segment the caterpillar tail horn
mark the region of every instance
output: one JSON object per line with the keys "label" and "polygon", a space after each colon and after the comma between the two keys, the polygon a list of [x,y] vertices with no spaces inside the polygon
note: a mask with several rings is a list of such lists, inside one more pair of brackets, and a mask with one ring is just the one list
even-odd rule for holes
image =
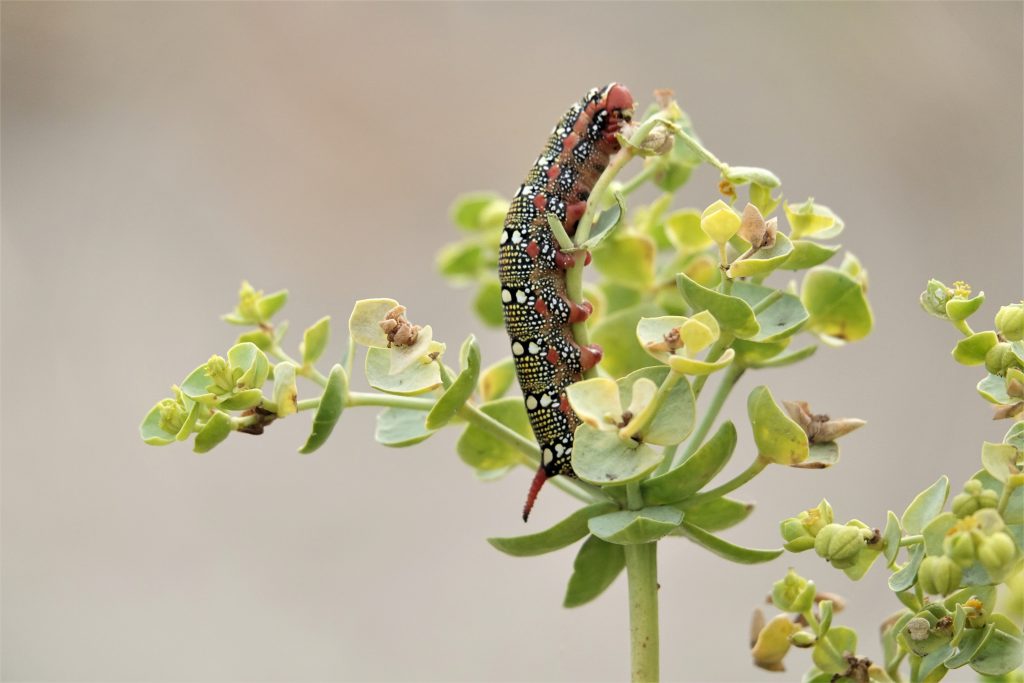
{"label": "caterpillar tail horn", "polygon": [[523,521],[527,522],[531,511],[541,488],[549,476],[542,464],[538,469],[531,484],[523,510]]}

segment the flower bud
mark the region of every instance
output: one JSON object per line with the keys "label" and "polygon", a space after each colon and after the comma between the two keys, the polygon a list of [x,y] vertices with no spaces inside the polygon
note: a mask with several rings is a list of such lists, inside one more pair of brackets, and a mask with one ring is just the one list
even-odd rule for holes
{"label": "flower bud", "polygon": [[808,648],[814,646],[817,641],[817,637],[813,634],[806,631],[797,631],[790,639],[792,645],[801,648]]}
{"label": "flower bud", "polygon": [[995,324],[997,329],[1004,339],[1011,341],[1021,341],[1024,337],[1024,302],[1001,307],[995,317]]}
{"label": "flower bud", "polygon": [[994,581],[1000,581],[1012,570],[1016,557],[1016,547],[1011,537],[1005,531],[1000,531],[983,540],[977,550],[978,559]]}
{"label": "flower bud", "polygon": [[984,489],[981,481],[974,479],[968,479],[963,486],[963,491],[973,496],[979,494]]}
{"label": "flower bud", "polygon": [[790,552],[799,553],[814,547],[814,537],[807,530],[799,518],[788,518],[781,523],[781,534],[785,541],[784,548]]}
{"label": "flower bud", "polygon": [[181,401],[169,398],[165,398],[160,403],[160,418],[159,425],[162,430],[171,434],[176,434],[182,427],[187,417],[188,413]]}
{"label": "flower bud", "polygon": [[999,494],[995,491],[991,489],[984,489],[978,497],[978,500],[980,508],[995,508],[998,504],[999,498]]}
{"label": "flower bud", "polygon": [[973,514],[980,508],[980,502],[977,496],[965,492],[956,495],[952,502],[952,512],[959,518],[963,518]]}
{"label": "flower bud", "polygon": [[985,356],[985,367],[990,373],[998,375],[1004,375],[1009,368],[1019,365],[1018,360],[1009,342],[999,342],[989,349]]}
{"label": "flower bud", "polygon": [[791,569],[783,579],[774,583],[772,591],[772,600],[776,607],[785,612],[801,613],[811,608],[813,604],[816,591],[814,583],[800,576]]}
{"label": "flower bud", "polygon": [[235,385],[228,362],[223,358],[217,355],[211,356],[206,365],[205,373],[210,379],[212,383],[206,389],[212,393],[221,394],[229,392],[233,389]]}
{"label": "flower bud", "polygon": [[930,314],[944,319],[948,319],[946,311],[946,304],[953,292],[940,281],[932,279],[927,283],[926,290],[920,295],[920,304],[925,311]]}
{"label": "flower bud", "polygon": [[945,556],[928,556],[922,561],[918,574],[918,580],[922,588],[926,593],[936,595],[948,595],[958,588],[962,577],[962,570],[953,559]]}
{"label": "flower bud", "polygon": [[724,245],[738,232],[741,222],[740,216],[728,205],[721,200],[717,200],[703,211],[701,218],[701,228],[713,241],[720,245]]}
{"label": "flower bud", "polygon": [[959,566],[965,569],[975,562],[976,554],[975,544],[971,533],[961,533],[951,534],[945,538],[943,544],[943,551],[949,557]]}
{"label": "flower bud", "polygon": [[825,526],[817,535],[815,539],[815,552],[830,562],[836,567],[842,569],[853,565],[856,561],[858,554],[866,546],[866,540],[860,529],[854,526],[842,525],[833,523]]}
{"label": "flower bud", "polygon": [[782,614],[773,618],[758,634],[752,649],[752,655],[756,666],[771,671],[785,671],[783,660],[791,645],[790,638],[801,628],[789,619],[787,615]]}

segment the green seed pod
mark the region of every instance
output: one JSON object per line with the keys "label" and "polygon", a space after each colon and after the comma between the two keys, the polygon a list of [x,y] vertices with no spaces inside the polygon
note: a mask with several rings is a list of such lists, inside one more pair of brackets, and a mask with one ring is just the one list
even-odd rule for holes
{"label": "green seed pod", "polygon": [[968,479],[963,486],[963,491],[968,494],[973,495],[978,495],[984,489],[981,481],[974,479]]}
{"label": "green seed pod", "polygon": [[837,524],[826,525],[818,534],[815,540],[815,550],[818,555],[829,561],[837,568],[845,568],[854,564],[859,553],[866,546],[866,541],[860,529],[856,527]]}
{"label": "green seed pod", "polygon": [[922,561],[918,574],[918,580],[922,588],[926,593],[936,595],[948,595],[958,588],[962,577],[962,570],[953,559],[945,556],[929,556]]}
{"label": "green seed pod", "polygon": [[784,546],[786,550],[796,553],[804,551],[814,547],[814,536],[809,534],[799,518],[788,518],[782,522],[780,526],[781,534],[786,542]]}
{"label": "green seed pod", "polygon": [[1008,368],[1015,367],[1018,363],[1017,359],[1010,344],[1006,342],[1000,342],[991,348],[985,355],[985,367],[990,373],[998,375],[1005,375]]}
{"label": "green seed pod", "polygon": [[1024,337],[1024,303],[1019,303],[1001,307],[995,318],[995,324],[997,329],[1004,338],[1009,341],[1021,341]]}
{"label": "green seed pod", "polygon": [[799,648],[806,648],[814,646],[818,640],[815,635],[806,631],[799,631],[790,638],[792,645]]}
{"label": "green seed pod", "polygon": [[970,533],[957,533],[944,538],[943,549],[946,555],[952,559],[959,566],[964,569],[970,566],[976,560],[976,550],[974,541]]}
{"label": "green seed pod", "polygon": [[986,569],[994,581],[1001,581],[1013,567],[1016,557],[1016,547],[1012,539],[1006,532],[1000,531],[986,538],[980,545],[977,550],[978,559],[982,565]]}
{"label": "green seed pod", "polygon": [[984,489],[977,498],[980,508],[995,508],[998,504],[999,498],[999,494],[995,491],[991,489]]}
{"label": "green seed pod", "polygon": [[965,492],[956,495],[953,500],[952,505],[952,511],[957,517],[962,519],[975,513],[980,507],[979,497]]}

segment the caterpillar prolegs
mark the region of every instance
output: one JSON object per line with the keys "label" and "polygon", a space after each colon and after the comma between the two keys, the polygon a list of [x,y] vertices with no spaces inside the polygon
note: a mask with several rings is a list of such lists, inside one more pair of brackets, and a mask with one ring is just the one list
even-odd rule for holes
{"label": "caterpillar prolegs", "polygon": [[566,399],[565,389],[599,361],[603,353],[598,345],[580,347],[573,338],[572,324],[586,319],[592,311],[590,303],[570,301],[566,286],[566,270],[574,265],[574,256],[561,251],[548,223],[548,214],[555,214],[571,236],[586,210],[591,190],[613,155],[621,149],[615,135],[632,116],[634,101],[626,87],[615,83],[593,90],[571,107],[557,123],[540,155],[512,199],[500,238],[499,273],[505,323],[529,419],[542,454],[542,461],[533,482],[523,512],[524,522],[545,479],[558,475],[575,476],[571,463],[574,430],[580,422]]}

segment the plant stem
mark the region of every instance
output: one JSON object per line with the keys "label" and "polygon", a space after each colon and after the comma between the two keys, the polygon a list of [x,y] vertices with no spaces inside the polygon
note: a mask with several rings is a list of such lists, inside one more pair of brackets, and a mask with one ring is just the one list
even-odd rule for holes
{"label": "plant stem", "polygon": [[643,169],[623,184],[619,191],[623,196],[627,196],[637,189],[653,176],[657,170],[656,164],[646,164]]}
{"label": "plant stem", "polygon": [[765,310],[777,301],[782,297],[782,292],[779,290],[774,290],[752,307],[752,311],[756,314]]}
{"label": "plant stem", "polygon": [[310,365],[307,367],[293,358],[282,349],[279,345],[275,344],[270,350],[270,354],[282,361],[290,362],[297,367],[297,374],[308,378],[320,385],[320,386],[325,387],[327,383],[327,378],[314,367]]}
{"label": "plant stem", "polygon": [[396,395],[359,392],[349,392],[346,403],[347,407],[376,406],[402,408],[416,410],[429,411],[435,403],[432,399]]}
{"label": "plant stem", "polygon": [[1000,514],[1004,514],[1008,505],[1010,498],[1017,486],[1015,482],[1011,484],[1013,480],[1012,477],[1010,480],[1004,483],[1001,495],[997,505],[997,509]]}
{"label": "plant stem", "polygon": [[694,506],[702,502],[720,497],[738,488],[752,479],[764,469],[770,462],[766,459],[758,456],[748,468],[732,479],[713,489],[696,495],[687,501],[687,506]]}
{"label": "plant stem", "polygon": [[659,679],[659,630],[658,607],[657,556],[657,542],[624,546],[629,596],[631,647],[631,680],[635,683],[656,683]]}
{"label": "plant stem", "polygon": [[673,458],[672,467],[679,465],[688,458],[701,446],[720,412],[731,391],[746,369],[737,365],[730,365],[725,371],[724,375],[702,419],[695,431],[690,437],[684,451]]}
{"label": "plant stem", "polygon": [[729,171],[729,166],[720,160],[702,145],[694,138],[688,134],[681,128],[677,128],[674,132],[684,143],[692,149],[708,163],[716,168],[724,175]]}
{"label": "plant stem", "polygon": [[919,534],[917,535],[910,535],[902,537],[899,543],[899,547],[908,547],[912,545],[923,543],[923,535]]}

